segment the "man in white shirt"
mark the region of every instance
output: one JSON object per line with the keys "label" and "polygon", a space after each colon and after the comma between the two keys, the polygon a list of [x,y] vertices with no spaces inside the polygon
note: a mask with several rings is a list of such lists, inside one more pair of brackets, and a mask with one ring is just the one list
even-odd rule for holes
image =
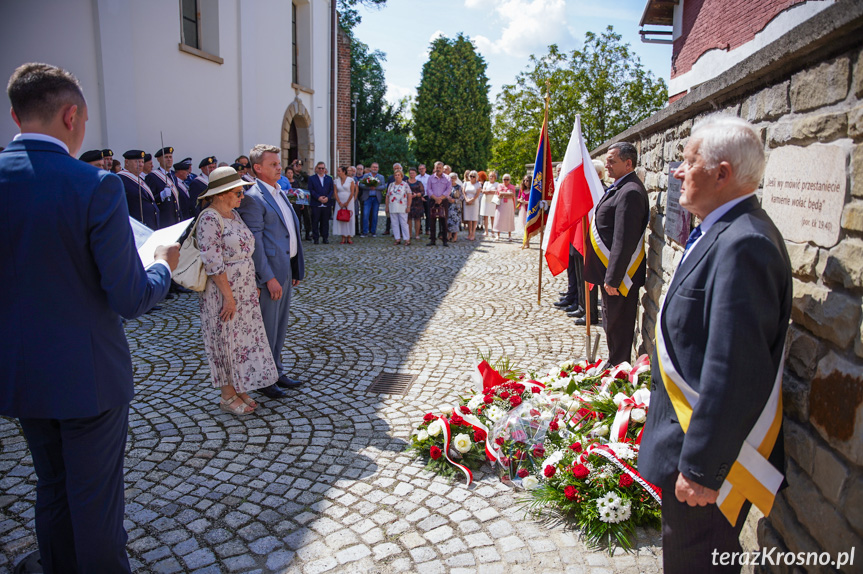
{"label": "man in white shirt", "polygon": [[[425,164],[419,164],[418,169],[419,173],[416,178],[418,180],[423,184],[423,188],[427,193],[428,181],[431,176],[427,172],[427,168]],[[426,225],[425,227],[427,235],[429,232],[429,226],[430,216],[429,214],[430,204],[427,200],[425,203],[425,209]]]}
{"label": "man in white shirt", "polygon": [[257,179],[256,184],[248,189],[238,211],[255,237],[255,249],[253,253],[257,284],[260,289],[260,303],[265,329],[279,375],[278,383],[260,390],[269,398],[281,398],[287,395],[277,387],[292,388],[300,386],[302,382],[288,379],[281,361],[281,351],[285,344],[289,315],[292,287],[298,286],[304,275],[304,261],[302,245],[299,235],[299,221],[287,197],[278,185],[278,180],[281,175],[280,148],[259,143],[250,152],[250,166]]}

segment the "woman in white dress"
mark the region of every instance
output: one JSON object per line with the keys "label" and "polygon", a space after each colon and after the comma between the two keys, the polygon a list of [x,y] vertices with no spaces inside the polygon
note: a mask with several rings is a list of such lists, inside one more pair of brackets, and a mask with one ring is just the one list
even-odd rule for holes
{"label": "woman in white dress", "polygon": [[497,174],[493,170],[488,173],[489,180],[484,183],[482,190],[483,197],[480,209],[480,214],[482,217],[484,233],[487,237],[492,231],[492,225],[496,210],[496,206],[493,200],[497,194],[499,185],[496,181]]}
{"label": "woman in white dress", "polygon": [[474,169],[465,175],[465,183],[463,187],[464,197],[463,220],[467,225],[469,241],[474,241],[479,217],[479,210],[481,198],[481,186],[477,180],[477,173]]}
{"label": "woman in white dress", "polygon": [[503,183],[499,185],[497,193],[498,202],[496,206],[493,228],[496,234],[496,240],[500,241],[502,232],[508,232],[508,241],[511,241],[511,233],[515,228],[514,216],[515,214],[514,204],[515,194],[515,188],[510,182],[511,178],[509,174],[505,174],[503,178]]}
{"label": "woman in white dress", "polygon": [[[357,186],[353,178],[349,177],[347,172],[347,168],[343,166],[338,168],[335,180],[336,196],[336,206],[333,218],[333,234],[342,236],[341,244],[353,244],[351,237],[355,234],[355,222],[356,218],[355,201],[357,194]],[[346,209],[350,211],[350,218],[346,221],[338,221],[337,216],[340,209]]]}

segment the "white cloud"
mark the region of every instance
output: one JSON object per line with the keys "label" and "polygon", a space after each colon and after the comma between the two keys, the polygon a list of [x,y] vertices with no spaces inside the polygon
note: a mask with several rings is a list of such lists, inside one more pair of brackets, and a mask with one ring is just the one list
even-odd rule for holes
{"label": "white cloud", "polygon": [[442,30],[438,29],[430,35],[428,42],[423,51],[418,54],[418,59],[425,61],[428,57],[430,53],[430,46],[433,41],[439,37],[446,37],[446,34]]}
{"label": "white cloud", "polygon": [[407,87],[388,82],[387,85],[386,99],[392,104],[397,104],[404,96],[415,95],[415,87]]}
{"label": "white cloud", "polygon": [[479,8],[487,6],[499,21],[500,37],[495,39],[484,35],[471,36],[479,50],[486,54],[502,54],[518,57],[524,57],[553,43],[563,43],[573,38],[566,22],[566,6],[564,0],[502,0],[492,3],[485,0],[465,0],[465,6],[469,8]]}

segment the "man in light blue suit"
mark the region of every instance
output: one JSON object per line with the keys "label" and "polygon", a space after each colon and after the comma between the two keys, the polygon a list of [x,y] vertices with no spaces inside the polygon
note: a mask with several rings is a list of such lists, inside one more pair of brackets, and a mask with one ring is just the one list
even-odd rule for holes
{"label": "man in light blue suit", "polygon": [[65,70],[43,64],[24,64],[14,72],[8,86],[13,118],[21,132],[0,155],[0,238],[5,247],[0,255],[0,324],[8,335],[0,349],[0,415],[18,418],[30,449],[38,481],[34,523],[44,572],[130,572],[125,546],[123,462],[130,404],[133,394],[133,367],[120,316],[131,318],[141,315],[166,296],[180,246],[158,247],[155,264],[145,271],[135,248],[123,186],[119,177],[75,159],[84,137],[88,111],[78,80]]}
{"label": "man in light blue suit", "polygon": [[304,260],[302,244],[299,234],[299,221],[284,192],[278,185],[278,180],[281,175],[280,148],[270,145],[258,144],[250,152],[251,167],[257,179],[256,184],[248,189],[238,211],[255,237],[255,249],[253,253],[257,283],[260,290],[260,303],[265,329],[279,375],[278,382],[260,391],[269,398],[280,398],[287,395],[278,387],[287,388],[299,387],[303,383],[287,378],[281,359],[281,351],[284,346],[288,326],[292,287],[297,286],[304,277]]}

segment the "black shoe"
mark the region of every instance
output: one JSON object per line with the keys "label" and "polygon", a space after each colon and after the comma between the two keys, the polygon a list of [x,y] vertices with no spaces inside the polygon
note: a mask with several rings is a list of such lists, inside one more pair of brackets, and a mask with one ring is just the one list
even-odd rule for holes
{"label": "black shoe", "polygon": [[266,397],[275,399],[279,398],[283,398],[288,395],[283,391],[278,388],[277,384],[272,385],[259,389],[261,393],[265,395]]}
{"label": "black shoe", "polygon": [[436,245],[435,241],[430,241],[430,242],[425,245],[427,246],[434,246]]}
{"label": "black shoe", "polygon": [[39,551],[36,550],[24,557],[13,569],[13,574],[19,574],[42,573],[43,569],[41,563],[41,557]]}
{"label": "black shoe", "polygon": [[565,312],[570,313],[576,312],[577,310],[581,309],[581,307],[576,301],[569,306],[564,309]]}
{"label": "black shoe", "polygon": [[567,316],[575,318],[580,318],[585,316],[585,311],[583,308],[579,307],[571,312],[567,312]]}
{"label": "black shoe", "polygon": [[324,244],[329,244],[329,243],[328,239],[324,239],[322,240]]}
{"label": "black shoe", "polygon": [[174,298],[175,296],[174,294],[169,291],[169,292],[165,297],[166,300],[169,300]]}
{"label": "black shoe", "polygon": [[[574,322],[575,326],[585,326],[586,324],[586,318],[582,316],[583,317],[576,318]],[[598,319],[592,316],[591,321],[591,325],[598,325],[599,323]]]}
{"label": "black shoe", "polygon": [[298,380],[293,380],[284,375],[279,377],[277,383],[278,387],[285,388],[296,388],[302,386],[304,383]]}
{"label": "black shoe", "polygon": [[442,243],[443,247],[448,247],[448,243],[446,242],[444,242]]}
{"label": "black shoe", "polygon": [[557,302],[553,303],[554,306],[560,308],[566,308],[575,303],[572,299],[563,298]]}
{"label": "black shoe", "polygon": [[316,245],[320,243],[319,242],[316,238],[314,241],[313,239],[313,243]]}
{"label": "black shoe", "polygon": [[147,314],[158,311],[159,311],[163,308],[162,307],[157,305],[152,307],[147,311],[146,312]]}

